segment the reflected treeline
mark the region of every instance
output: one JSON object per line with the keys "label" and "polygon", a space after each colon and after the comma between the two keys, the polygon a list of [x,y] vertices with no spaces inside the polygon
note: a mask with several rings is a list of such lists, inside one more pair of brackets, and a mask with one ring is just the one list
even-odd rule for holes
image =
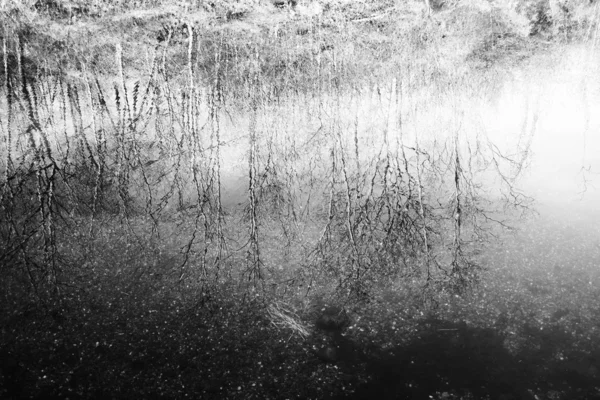
{"label": "reflected treeline", "polygon": [[[318,73],[301,84],[281,78],[298,69],[274,73],[262,58],[235,42],[219,47],[213,36],[205,39],[192,34],[187,37],[190,44],[210,52],[212,64],[193,51],[177,77],[165,56],[169,40],[155,50],[144,76],[125,77],[121,46],[115,48],[116,79],[103,77],[82,65],[79,77],[66,77],[38,70],[34,77],[28,72],[23,42],[7,42],[2,91],[2,188],[1,260],[11,275],[27,280],[37,295],[80,280],[88,281],[109,267],[96,268],[99,242],[132,243],[138,253],[145,253],[150,265],[123,265],[122,271],[148,282],[156,276],[179,288],[226,279],[272,287],[334,282],[337,289],[351,295],[367,296],[374,285],[400,277],[415,278],[430,286],[447,285],[459,291],[477,281],[479,268],[476,255],[497,226],[508,226],[510,219],[529,209],[529,199],[513,185],[528,159],[532,130],[518,143],[516,155],[508,155],[497,144],[490,142],[467,114],[475,84],[458,81],[452,86],[415,86],[414,72],[399,73],[369,84],[352,75],[351,63],[346,69],[315,56],[301,68]],[[247,63],[233,70],[231,56],[243,52]]]}

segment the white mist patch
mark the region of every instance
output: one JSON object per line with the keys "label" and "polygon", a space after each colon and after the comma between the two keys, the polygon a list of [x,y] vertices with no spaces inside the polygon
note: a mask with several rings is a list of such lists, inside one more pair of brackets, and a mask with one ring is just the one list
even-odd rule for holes
{"label": "white mist patch", "polygon": [[[492,270],[523,271],[527,275],[537,270],[550,274],[557,269],[587,274],[596,272],[600,256],[600,115],[600,82],[597,78],[600,67],[600,52],[582,46],[567,49],[559,54],[541,57],[531,62],[529,66],[515,73],[513,80],[506,82],[494,102],[480,106],[488,138],[508,154],[516,157],[519,151],[527,152],[528,164],[517,184],[522,191],[535,199],[535,207],[539,216],[520,225],[514,237],[508,237],[487,253],[486,263]],[[590,284],[597,284],[598,275],[589,279]]]}
{"label": "white mist patch", "polygon": [[597,79],[600,64],[597,52],[584,47],[566,49],[561,54],[543,57],[530,63],[528,67],[515,73],[515,78],[505,84],[494,105],[485,106],[483,112],[489,137],[509,154],[514,149],[528,152],[530,164],[519,183],[521,187],[541,204],[569,204],[576,201],[581,205],[594,203],[600,200],[600,117],[596,111],[600,108],[600,84]]}

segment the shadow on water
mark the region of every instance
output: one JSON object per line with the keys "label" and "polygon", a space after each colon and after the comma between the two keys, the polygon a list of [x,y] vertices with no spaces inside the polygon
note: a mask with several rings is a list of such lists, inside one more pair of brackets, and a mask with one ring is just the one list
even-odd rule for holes
{"label": "shadow on water", "polygon": [[600,399],[598,384],[598,372],[600,368],[600,349],[576,350],[575,339],[558,326],[542,330],[525,325],[520,333],[524,346],[510,352],[505,343],[505,335],[496,329],[471,327],[463,322],[453,322],[436,319],[428,319],[422,324],[421,329],[411,342],[380,353],[364,356],[367,372],[371,379],[357,389],[353,395],[339,398],[366,399],[538,399],[546,398]]}

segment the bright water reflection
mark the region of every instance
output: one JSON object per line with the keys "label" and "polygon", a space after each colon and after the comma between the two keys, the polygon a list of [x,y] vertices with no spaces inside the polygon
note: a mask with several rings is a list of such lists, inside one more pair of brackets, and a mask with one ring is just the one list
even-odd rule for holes
{"label": "bright water reflection", "polygon": [[[591,57],[589,49],[579,49],[565,51],[551,70],[547,68],[541,71],[536,67],[524,72],[521,79],[506,85],[495,110],[499,113],[497,121],[508,121],[507,125],[521,123],[521,129],[525,126],[532,132],[530,165],[519,182],[519,187],[535,199],[538,216],[522,225],[514,238],[507,240],[497,254],[501,251],[505,255],[492,258],[492,264],[509,264],[541,268],[565,267],[592,273],[600,269],[600,114],[600,85],[597,79],[598,56]],[[527,103],[530,116],[522,115]]]}

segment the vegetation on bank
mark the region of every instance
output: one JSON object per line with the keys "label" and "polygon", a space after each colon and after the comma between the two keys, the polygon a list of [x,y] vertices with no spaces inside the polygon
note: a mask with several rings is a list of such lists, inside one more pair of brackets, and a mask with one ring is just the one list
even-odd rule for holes
{"label": "vegetation on bank", "polygon": [[[591,399],[600,397],[598,276],[586,271],[520,267],[489,270],[481,253],[521,216],[532,214],[532,201],[515,183],[527,165],[533,128],[525,127],[515,149],[487,143],[475,118],[469,118],[477,104],[491,99],[512,71],[542,53],[552,54],[568,43],[587,43],[596,39],[598,6],[587,1],[297,1],[195,1],[79,2],[35,1],[1,2],[0,149],[0,398],[394,398]],[[491,173],[499,184],[486,186]]]}

